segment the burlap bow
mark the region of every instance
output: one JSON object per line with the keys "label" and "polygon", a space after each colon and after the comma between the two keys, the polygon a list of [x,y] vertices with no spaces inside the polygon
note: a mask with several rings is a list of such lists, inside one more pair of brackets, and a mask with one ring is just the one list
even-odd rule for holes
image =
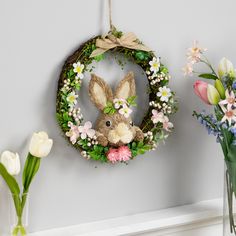
{"label": "burlap bow", "polygon": [[119,38],[115,37],[113,34],[109,34],[101,38],[96,40],[96,45],[97,49],[94,50],[90,56],[90,57],[94,57],[100,55],[109,50],[116,47],[121,46],[127,48],[138,50],[147,51],[151,51],[149,48],[142,44],[138,42],[138,40],[135,34],[131,32],[130,32],[123,35]]}

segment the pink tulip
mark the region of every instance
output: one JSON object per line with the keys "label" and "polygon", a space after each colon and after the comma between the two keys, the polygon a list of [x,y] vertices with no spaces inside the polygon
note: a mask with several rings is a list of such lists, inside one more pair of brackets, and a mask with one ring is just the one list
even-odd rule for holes
{"label": "pink tulip", "polygon": [[205,103],[210,105],[210,103],[208,99],[207,93],[207,89],[208,85],[207,83],[203,81],[197,80],[194,84],[194,90],[197,96],[198,95]]}

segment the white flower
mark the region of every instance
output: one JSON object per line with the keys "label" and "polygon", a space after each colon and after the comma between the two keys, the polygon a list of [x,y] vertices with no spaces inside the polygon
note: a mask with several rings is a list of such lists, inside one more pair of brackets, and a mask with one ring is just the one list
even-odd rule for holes
{"label": "white flower", "polygon": [[153,57],[152,61],[149,62],[149,64],[151,67],[150,66],[150,71],[152,71],[154,73],[158,72],[160,67],[160,62],[159,58]]}
{"label": "white flower", "polygon": [[170,89],[165,86],[159,88],[159,92],[157,92],[157,96],[161,98],[159,99],[164,102],[168,102],[169,98],[172,96],[171,91]]}
{"label": "white flower", "polygon": [[116,98],[113,100],[114,106],[117,110],[118,109],[122,106],[126,104],[126,100],[121,98],[117,99],[119,98]]}
{"label": "white flower", "polygon": [[235,73],[234,68],[232,62],[225,58],[225,57],[223,58],[222,58],[218,67],[218,73],[220,78],[224,77],[222,76],[230,75],[235,76]]}
{"label": "white flower", "polygon": [[30,154],[36,157],[40,158],[48,156],[48,155],[50,152],[53,144],[53,140],[51,139],[49,139],[48,135],[46,132],[40,131],[42,132],[34,133],[32,136],[30,143],[29,150]]}
{"label": "white flower", "polygon": [[83,79],[84,75],[83,76],[84,65],[79,62],[75,63],[73,65],[74,68],[73,71],[77,74],[76,77],[78,79]]}
{"label": "white flower", "polygon": [[20,172],[21,167],[20,166],[20,161],[18,153],[14,153],[9,151],[4,151],[1,155],[1,162],[7,170],[10,175],[18,175]]}
{"label": "white flower", "polygon": [[74,91],[70,93],[69,93],[66,99],[68,101],[69,105],[69,106],[73,106],[78,103],[77,102],[78,95],[76,95]]}
{"label": "white flower", "polygon": [[128,118],[132,112],[132,108],[131,110],[127,105],[124,105],[121,109],[120,108],[118,112],[122,115],[124,115],[125,118]]}

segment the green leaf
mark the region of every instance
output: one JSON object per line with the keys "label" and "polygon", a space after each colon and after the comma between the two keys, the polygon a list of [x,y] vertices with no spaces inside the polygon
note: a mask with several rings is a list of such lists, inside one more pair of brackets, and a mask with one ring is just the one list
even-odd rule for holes
{"label": "green leaf", "polygon": [[98,62],[104,59],[104,54],[100,54],[102,55],[95,56],[94,59]]}
{"label": "green leaf", "polygon": [[3,178],[8,186],[11,192],[11,193],[16,195],[20,193],[20,189],[18,184],[16,180],[13,176],[8,173],[5,167],[1,162],[0,165],[0,173]]}
{"label": "green leaf", "polygon": [[205,73],[203,74],[197,75],[202,78],[215,80],[219,78],[216,76],[217,75]]}
{"label": "green leaf", "polygon": [[41,159],[32,155],[29,153],[24,167],[23,176],[23,181],[24,193],[27,193],[29,189],[31,183],[34,177],[38,171],[40,166],[40,163]]}
{"label": "green leaf", "polygon": [[75,75],[75,71],[74,73],[73,69],[70,69],[67,73],[67,77],[70,78]]}
{"label": "green leaf", "polygon": [[5,167],[1,162],[0,165],[0,173],[3,178],[5,181],[8,187],[12,194],[12,196],[16,210],[17,214],[17,216],[20,216],[21,214],[21,206],[20,193],[20,189],[18,184],[15,178],[11,175],[10,175]]}
{"label": "green leaf", "polygon": [[127,101],[130,106],[136,106],[137,105],[135,101],[137,97],[138,96],[132,96],[128,98]]}

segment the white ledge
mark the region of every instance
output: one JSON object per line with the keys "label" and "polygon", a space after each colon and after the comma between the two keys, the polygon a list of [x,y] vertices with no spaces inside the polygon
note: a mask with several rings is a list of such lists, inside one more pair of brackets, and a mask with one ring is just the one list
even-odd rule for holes
{"label": "white ledge", "polygon": [[148,235],[155,232],[155,235],[162,235],[203,227],[220,224],[222,223],[222,208],[223,199],[213,199],[215,200],[203,201],[195,204],[176,207],[157,211],[149,212],[128,216],[83,224],[62,228],[53,229],[39,232],[32,233],[28,236],[100,236],[113,236],[144,235]]}

